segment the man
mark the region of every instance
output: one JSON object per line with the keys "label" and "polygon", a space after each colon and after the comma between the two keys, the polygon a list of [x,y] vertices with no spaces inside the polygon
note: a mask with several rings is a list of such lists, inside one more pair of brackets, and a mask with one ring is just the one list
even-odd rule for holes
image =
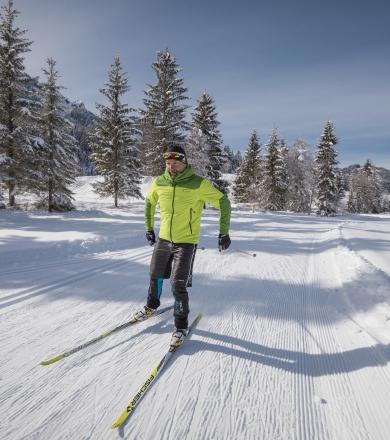
{"label": "man", "polygon": [[[201,215],[205,202],[220,210],[220,233],[218,239],[219,250],[226,250],[230,245],[229,229],[231,208],[227,197],[203,178],[194,174],[191,165],[187,164],[186,154],[182,147],[173,145],[163,154],[166,165],[165,173],[154,180],[147,193],[145,206],[146,237],[151,245],[155,245],[150,267],[150,282],[146,306],[134,315],[134,319],[143,320],[154,314],[160,303],[163,280],[171,278],[172,291],[175,299],[174,308],[174,316],[175,326],[170,345],[179,346],[182,342],[188,331],[189,302],[187,288],[192,286],[192,272],[195,254],[200,235]],[[160,229],[157,244],[154,230],[154,217],[157,203],[160,205]]]}

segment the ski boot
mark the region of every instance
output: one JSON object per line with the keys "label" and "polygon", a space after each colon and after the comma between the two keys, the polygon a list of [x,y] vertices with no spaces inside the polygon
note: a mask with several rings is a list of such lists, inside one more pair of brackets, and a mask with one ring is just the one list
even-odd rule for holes
{"label": "ski boot", "polygon": [[170,345],[171,347],[178,348],[183,342],[188,333],[188,329],[178,329],[175,327],[173,332],[172,335]]}
{"label": "ski boot", "polygon": [[155,310],[146,306],[144,306],[141,310],[137,311],[133,316],[130,321],[133,322],[146,320],[147,319],[155,314]]}

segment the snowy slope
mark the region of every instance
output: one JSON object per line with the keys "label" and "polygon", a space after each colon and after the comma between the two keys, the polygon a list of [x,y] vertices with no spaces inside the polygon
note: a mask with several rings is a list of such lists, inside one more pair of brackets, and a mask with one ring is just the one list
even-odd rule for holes
{"label": "snowy slope", "polygon": [[[63,214],[0,210],[0,439],[282,439],[388,439],[390,430],[390,243],[390,216],[354,216],[325,219],[300,215],[256,213],[235,209],[232,218],[232,248],[220,255],[216,248],[218,216],[216,211],[205,211],[202,237],[195,264],[195,281],[191,293],[191,317],[202,311],[204,316],[192,335],[151,389],[122,430],[110,430],[111,424],[126,406],[167,348],[173,321],[169,313],[120,332],[51,366],[40,366],[39,362],[81,343],[126,320],[144,301],[148,280],[148,266],[152,250],[144,241],[143,202],[129,200],[120,209],[112,209],[112,200],[98,200],[91,190],[91,177],[82,177],[76,186],[79,211]],[[163,306],[173,303],[167,282],[163,294]]]}

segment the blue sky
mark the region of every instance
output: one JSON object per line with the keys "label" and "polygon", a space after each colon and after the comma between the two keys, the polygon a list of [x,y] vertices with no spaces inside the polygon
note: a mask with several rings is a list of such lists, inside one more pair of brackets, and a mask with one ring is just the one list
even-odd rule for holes
{"label": "blue sky", "polygon": [[29,30],[27,36],[34,42],[26,60],[27,71],[33,75],[39,75],[48,55],[56,59],[66,94],[71,100],[82,100],[90,110],[95,111],[95,102],[103,102],[99,90],[103,85],[114,56],[119,55],[126,71],[131,89],[126,98],[131,106],[140,108],[146,84],[156,82],[151,67],[157,51],[169,48],[179,62],[192,107],[203,91],[208,91],[215,99],[224,142],[236,150],[245,150],[251,131],[256,128],[262,143],[266,142],[274,126],[290,145],[298,136],[306,139],[313,149],[319,138],[325,121],[333,120],[340,141],[337,147],[341,166],[361,162],[369,157],[379,166],[390,167],[390,2],[385,0],[360,1],[342,0],[275,0],[271,1],[189,0],[77,0],[14,0],[19,13],[18,25]]}

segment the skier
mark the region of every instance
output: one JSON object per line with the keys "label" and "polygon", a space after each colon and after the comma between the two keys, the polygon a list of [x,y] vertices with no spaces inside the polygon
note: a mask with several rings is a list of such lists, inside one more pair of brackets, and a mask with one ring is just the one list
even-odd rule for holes
{"label": "skier", "polygon": [[[140,320],[146,319],[153,315],[159,306],[163,280],[171,278],[172,291],[175,299],[174,306],[174,319],[175,327],[172,335],[171,346],[180,346],[188,332],[189,302],[187,288],[192,286],[192,272],[195,254],[200,235],[201,215],[205,202],[220,210],[220,221],[218,241],[219,251],[226,250],[230,245],[229,229],[231,208],[228,198],[205,179],[195,174],[187,161],[186,154],[183,148],[177,145],[171,145],[163,155],[166,165],[165,173],[157,177],[152,183],[146,195],[145,208],[146,237],[151,246],[155,245],[150,266],[150,284],[148,292],[146,305],[134,315],[133,319]],[[157,242],[154,230],[154,217],[157,203],[160,207],[160,228]]]}

